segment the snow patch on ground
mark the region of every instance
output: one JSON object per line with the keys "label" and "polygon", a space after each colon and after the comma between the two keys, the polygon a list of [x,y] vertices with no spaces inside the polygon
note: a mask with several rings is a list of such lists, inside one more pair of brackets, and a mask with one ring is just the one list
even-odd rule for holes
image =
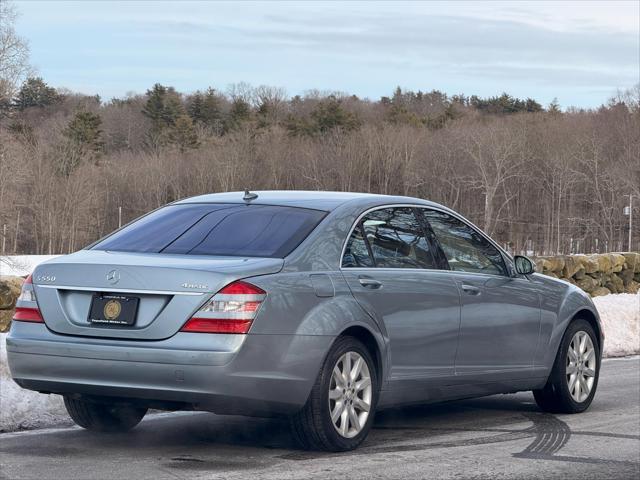
{"label": "snow patch on ground", "polygon": [[600,316],[605,336],[604,349],[604,357],[611,357],[640,354],[640,293],[637,294],[615,294],[598,297],[593,299]]}
{"label": "snow patch on ground", "polygon": [[[6,333],[0,333],[0,432],[47,427],[54,425],[68,425],[73,424],[66,413],[61,397],[57,395],[46,395],[23,389],[16,384],[11,378],[6,355]],[[29,275],[37,265],[59,255],[23,255],[19,256],[0,256],[0,275],[23,276]]]}
{"label": "snow patch on ground", "polygon": [[17,256],[4,256],[0,257],[0,275],[15,276],[26,276],[32,273],[37,265],[47,260],[58,257],[60,255],[19,255]]}
{"label": "snow patch on ground", "polygon": [[6,333],[0,333],[0,432],[47,427],[55,425],[68,425],[72,424],[63,405],[62,397],[55,395],[46,395],[20,388],[11,378],[6,355]]}

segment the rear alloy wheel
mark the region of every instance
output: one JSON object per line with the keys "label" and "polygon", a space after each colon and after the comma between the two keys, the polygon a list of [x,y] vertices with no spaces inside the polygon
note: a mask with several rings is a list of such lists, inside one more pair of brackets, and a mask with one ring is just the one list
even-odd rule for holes
{"label": "rear alloy wheel", "polygon": [[328,398],[331,420],[337,432],[344,438],[352,438],[358,435],[366,423],[371,410],[372,394],[372,387],[370,371],[363,357],[356,352],[348,351],[339,359],[332,372]]}
{"label": "rear alloy wheel", "polygon": [[329,352],[307,402],[301,411],[292,417],[292,428],[298,443],[305,449],[336,451],[345,451],[354,449],[364,441],[372,425],[378,393],[376,371],[371,355],[365,346],[355,338],[346,336],[337,338]]}
{"label": "rear alloy wheel", "polygon": [[597,387],[600,363],[600,354],[595,333],[592,327],[586,320],[578,319],[571,323],[564,335],[550,376],[544,389],[533,391],[536,402],[543,410],[555,413],[578,413],[587,409],[592,401]]}
{"label": "rear alloy wheel", "polygon": [[66,409],[70,416],[76,424],[84,428],[92,431],[107,432],[125,432],[130,430],[136,426],[143,418],[147,412],[147,408],[136,407],[131,405],[114,405],[106,403],[99,403],[64,396],[64,402]]}

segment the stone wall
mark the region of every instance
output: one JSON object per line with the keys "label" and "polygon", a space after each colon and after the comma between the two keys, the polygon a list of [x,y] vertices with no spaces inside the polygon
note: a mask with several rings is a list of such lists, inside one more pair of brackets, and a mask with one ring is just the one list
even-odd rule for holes
{"label": "stone wall", "polygon": [[637,293],[640,288],[640,253],[632,252],[628,253],[617,253],[584,255],[550,256],[533,258],[536,264],[536,269],[540,273],[567,281],[581,288],[592,296],[599,296],[614,293]]}
{"label": "stone wall", "polygon": [[8,330],[12,318],[16,300],[20,294],[22,284],[24,279],[20,277],[6,276],[0,276],[0,332],[4,332]]}

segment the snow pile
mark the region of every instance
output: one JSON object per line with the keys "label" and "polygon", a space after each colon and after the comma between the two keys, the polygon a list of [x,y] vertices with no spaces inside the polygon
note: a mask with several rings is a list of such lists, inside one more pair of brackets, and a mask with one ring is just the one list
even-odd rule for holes
{"label": "snow pile", "polygon": [[0,338],[0,432],[47,427],[54,425],[68,425],[72,423],[65,410],[61,396],[55,395],[46,395],[20,388],[11,378],[6,355],[6,333],[1,333]]}
{"label": "snow pile", "polygon": [[611,357],[640,354],[640,293],[636,294],[615,294],[592,298],[600,315],[605,336],[604,349],[604,357]]}
{"label": "snow pile", "polygon": [[26,276],[32,273],[32,272],[37,265],[45,261],[60,256],[58,255],[19,255],[15,256],[4,256],[0,257],[0,275],[21,276]]}

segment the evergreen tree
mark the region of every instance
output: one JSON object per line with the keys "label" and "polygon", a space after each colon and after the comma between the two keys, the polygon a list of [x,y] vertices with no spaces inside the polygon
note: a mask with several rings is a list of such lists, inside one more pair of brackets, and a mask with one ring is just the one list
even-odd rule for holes
{"label": "evergreen tree", "polygon": [[152,87],[152,89],[147,91],[147,101],[142,110],[143,115],[150,119],[153,129],[157,130],[161,130],[164,125],[165,100],[167,88],[158,83]]}
{"label": "evergreen tree", "polygon": [[172,131],[176,125],[177,119],[182,116],[186,116],[186,112],[180,96],[173,87],[166,87],[158,83],[147,91],[147,100],[142,110],[143,115],[150,119],[151,123],[151,128],[147,135],[147,144],[155,146],[162,145],[172,141],[174,134]]}
{"label": "evergreen tree", "polygon": [[221,124],[223,119],[222,106],[221,98],[213,88],[208,88],[204,95],[199,91],[192,95],[189,102],[188,112],[190,117],[194,122],[213,129],[219,133]]}
{"label": "evergreen tree", "polygon": [[531,113],[540,112],[544,110],[541,104],[531,98],[527,98],[525,107],[526,111]]}
{"label": "evergreen tree", "polygon": [[406,124],[418,127],[423,125],[423,120],[419,118],[419,116],[412,112],[407,109],[404,105],[398,104],[393,103],[388,110],[386,114],[385,119],[389,122],[395,124]]}
{"label": "evergreen tree", "polygon": [[523,112],[536,112],[543,111],[542,105],[529,97],[526,101],[512,96],[504,92],[502,95],[483,99],[476,96],[470,97],[469,104],[483,113],[502,115]]}
{"label": "evergreen tree", "polygon": [[247,101],[240,97],[238,97],[233,100],[227,121],[225,127],[226,131],[232,130],[237,128],[245,122],[251,119],[251,107]]}
{"label": "evergreen tree", "polygon": [[142,110],[143,114],[150,119],[154,128],[161,129],[165,127],[173,125],[178,117],[184,114],[185,110],[180,97],[173,87],[165,87],[160,84],[155,84],[152,89],[147,91],[147,101]]}
{"label": "evergreen tree", "polygon": [[102,121],[99,115],[86,111],[81,111],[76,113],[64,130],[63,135],[71,142],[88,153],[95,155],[99,154],[104,149],[104,143],[101,138],[102,134],[101,127]]}
{"label": "evergreen tree", "polygon": [[558,115],[562,113],[561,110],[560,105],[557,98],[554,98],[550,104],[548,105],[547,110],[550,113],[554,115]]}
{"label": "evergreen tree", "polygon": [[188,115],[185,114],[178,116],[173,127],[170,132],[170,141],[179,147],[182,153],[188,149],[196,149],[199,145],[198,136],[191,119]]}
{"label": "evergreen tree", "polygon": [[445,110],[441,113],[433,117],[426,118],[426,124],[430,129],[435,130],[439,129],[444,128],[449,121],[460,117],[461,113],[456,109],[456,103],[452,103],[454,102],[448,104]]}
{"label": "evergreen tree", "polygon": [[203,117],[203,96],[200,91],[196,91],[194,94],[189,97],[187,111],[189,115],[194,122],[198,122],[202,121]]}
{"label": "evergreen tree", "polygon": [[60,96],[57,92],[55,88],[48,86],[41,77],[34,77],[26,80],[21,87],[14,101],[14,106],[20,110],[24,110],[30,107],[46,107],[55,104],[60,100]]}
{"label": "evergreen tree", "polygon": [[86,111],[80,111],[76,113],[62,133],[65,140],[58,148],[58,152],[56,164],[57,171],[62,175],[67,177],[72,174],[84,159],[94,160],[102,153],[104,146],[102,139],[102,133],[101,128],[102,121],[99,115]]}
{"label": "evergreen tree", "polygon": [[290,114],[285,123],[285,125],[291,135],[307,135],[311,136],[325,133],[338,128],[347,131],[355,130],[362,124],[356,115],[343,108],[341,100],[332,95],[318,102],[309,117],[296,117]]}
{"label": "evergreen tree", "polygon": [[186,115],[186,111],[179,93],[172,87],[168,87],[166,92],[164,113],[163,118],[164,121],[167,126],[174,126],[179,116]]}
{"label": "evergreen tree", "polygon": [[359,127],[360,123],[359,119],[352,113],[343,108],[340,100],[333,96],[331,96],[320,102],[311,114],[316,130],[321,133],[337,128],[341,128],[348,131],[353,130]]}
{"label": "evergreen tree", "polygon": [[212,88],[208,88],[203,100],[202,117],[206,124],[211,126],[222,120],[222,103],[220,95]]}
{"label": "evergreen tree", "polygon": [[315,127],[307,118],[296,116],[292,114],[289,114],[285,122],[285,127],[288,131],[290,135],[295,136],[311,136],[317,133]]}

